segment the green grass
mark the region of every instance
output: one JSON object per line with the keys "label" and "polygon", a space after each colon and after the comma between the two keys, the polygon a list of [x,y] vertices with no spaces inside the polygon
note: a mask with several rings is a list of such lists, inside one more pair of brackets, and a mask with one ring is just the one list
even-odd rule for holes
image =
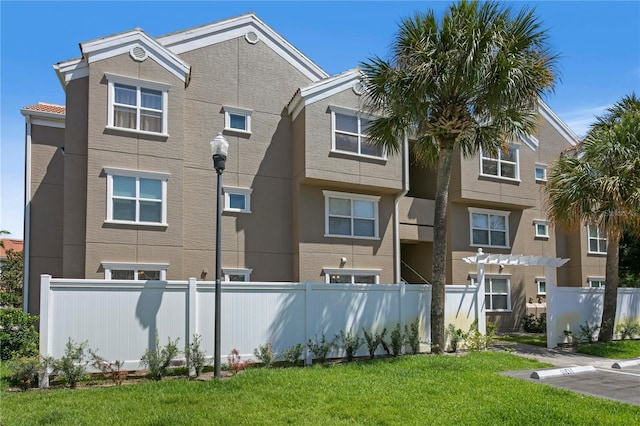
{"label": "green grass", "polygon": [[547,343],[546,334],[513,334],[509,335],[504,335],[496,336],[495,340],[500,341],[526,344],[544,347],[546,347]]}
{"label": "green grass", "polygon": [[626,340],[622,341],[615,341],[611,343],[603,343],[585,344],[578,347],[577,352],[585,354],[614,359],[623,359],[640,358],[640,340]]}
{"label": "green grass", "polygon": [[69,425],[219,425],[242,424],[277,425],[290,424],[313,425],[410,425],[441,424],[445,425],[598,424],[640,424],[640,407],[594,398],[547,386],[500,375],[498,371],[539,368],[541,363],[505,353],[483,352],[458,356],[409,356],[322,367],[247,370],[232,378],[220,381],[192,382],[185,380],[168,380],[116,387],[72,390],[64,389],[18,393],[3,393],[0,423],[7,426],[49,424]]}

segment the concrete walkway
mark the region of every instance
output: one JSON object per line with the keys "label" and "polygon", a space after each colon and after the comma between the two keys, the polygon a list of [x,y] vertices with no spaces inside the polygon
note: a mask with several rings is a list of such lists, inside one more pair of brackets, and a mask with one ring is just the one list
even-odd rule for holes
{"label": "concrete walkway", "polygon": [[523,357],[535,359],[552,365],[557,367],[578,366],[592,366],[600,368],[610,368],[616,360],[577,353],[570,350],[550,349],[543,347],[518,343],[511,343],[499,342],[493,345],[494,349],[500,351],[504,350]]}

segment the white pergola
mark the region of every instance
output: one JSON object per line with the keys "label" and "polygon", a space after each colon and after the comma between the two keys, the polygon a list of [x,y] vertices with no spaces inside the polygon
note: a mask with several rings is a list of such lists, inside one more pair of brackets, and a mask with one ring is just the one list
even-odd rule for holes
{"label": "white pergola", "polygon": [[548,254],[544,256],[501,254],[484,254],[482,248],[478,248],[477,255],[463,258],[465,262],[477,265],[477,303],[476,305],[479,331],[486,335],[486,319],[484,306],[485,300],[485,265],[526,266],[541,266],[545,268],[547,303],[547,346],[550,348],[554,346],[551,342],[557,342],[557,336],[554,336],[555,332],[550,325],[555,318],[554,306],[555,286],[552,272],[553,268],[558,268],[566,263],[571,259],[554,258]]}

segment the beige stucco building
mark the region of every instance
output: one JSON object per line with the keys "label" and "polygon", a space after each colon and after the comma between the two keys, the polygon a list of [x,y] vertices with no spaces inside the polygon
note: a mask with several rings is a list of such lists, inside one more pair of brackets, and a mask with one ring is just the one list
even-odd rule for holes
{"label": "beige stucco building", "polygon": [[[365,139],[369,116],[362,111],[362,89],[357,68],[331,77],[253,14],[249,14],[153,39],[140,29],[80,43],[81,57],[54,65],[66,95],[66,106],[39,104],[24,108],[27,147],[25,231],[26,304],[29,311],[38,313],[40,273],[69,278],[154,279],[214,279],[216,180],[208,144],[220,131],[231,144],[223,176],[222,267],[225,280],[384,283],[423,283],[431,277],[435,173],[412,165],[406,143],[398,156],[378,151]],[[556,272],[559,285],[586,286],[604,278],[605,240],[587,226],[570,235],[560,234],[547,224],[542,189],[548,165],[578,142],[573,132],[541,101],[538,133],[514,144],[497,158],[483,155],[467,159],[456,157],[451,181],[447,263],[448,284],[473,284],[476,270],[461,260],[483,247],[484,253],[507,253],[569,257],[572,261]],[[505,329],[516,328],[529,303],[544,302],[545,286],[542,268],[496,268],[488,267],[487,300],[490,317]]]}

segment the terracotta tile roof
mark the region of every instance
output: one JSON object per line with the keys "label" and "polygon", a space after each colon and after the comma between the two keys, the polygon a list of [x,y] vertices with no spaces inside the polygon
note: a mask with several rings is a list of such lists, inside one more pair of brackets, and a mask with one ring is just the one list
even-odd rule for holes
{"label": "terracotta tile roof", "polygon": [[23,109],[30,110],[60,114],[64,115],[66,108],[63,106],[41,102],[36,105],[27,106]]}
{"label": "terracotta tile roof", "polygon": [[4,250],[1,246],[0,249],[0,258],[5,258],[6,254],[5,250],[23,251],[23,244],[24,246],[23,240],[12,239],[4,238],[6,239],[2,239],[2,241],[4,245]]}

